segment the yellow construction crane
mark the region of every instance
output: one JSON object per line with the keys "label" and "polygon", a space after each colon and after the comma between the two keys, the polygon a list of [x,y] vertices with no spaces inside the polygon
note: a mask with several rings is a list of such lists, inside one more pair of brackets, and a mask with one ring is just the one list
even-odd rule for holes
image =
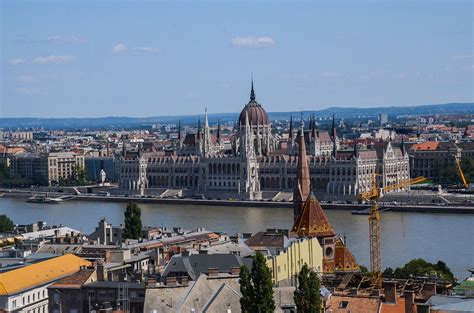
{"label": "yellow construction crane", "polygon": [[462,170],[461,166],[461,162],[459,158],[457,157],[455,157],[455,161],[458,172],[461,179],[461,182],[463,186],[465,189],[469,188],[469,184]]}
{"label": "yellow construction crane", "polygon": [[360,194],[360,199],[369,202],[371,205],[369,217],[370,264],[370,268],[372,277],[372,286],[378,289],[382,289],[382,270],[380,246],[380,217],[378,203],[378,199],[382,197],[384,192],[388,192],[394,190],[425,181],[427,179],[423,177],[419,177],[412,179],[403,180],[398,183],[386,186],[382,188],[378,188],[376,179],[379,174],[374,174],[371,178],[371,186],[369,191]]}

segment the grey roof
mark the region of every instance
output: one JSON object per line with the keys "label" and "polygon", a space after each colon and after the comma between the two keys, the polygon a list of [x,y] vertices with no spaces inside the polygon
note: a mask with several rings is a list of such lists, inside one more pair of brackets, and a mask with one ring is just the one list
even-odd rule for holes
{"label": "grey roof", "polygon": [[225,272],[228,273],[234,267],[239,267],[245,264],[250,270],[252,259],[246,259],[234,254],[192,254],[189,256],[175,255],[170,260],[164,270],[162,276],[164,280],[170,273],[177,272],[187,272],[191,280],[196,280],[202,273],[207,273],[209,268],[216,268],[221,273]]}
{"label": "grey roof", "polygon": [[145,284],[141,283],[130,282],[118,281],[95,281],[84,285],[85,287],[92,288],[112,288],[116,289],[122,286],[126,286],[130,289],[145,289]]}
{"label": "grey roof", "polygon": [[230,241],[220,244],[218,244],[207,247],[201,249],[207,251],[208,254],[220,254],[224,253],[231,254],[229,253],[240,255],[241,257],[245,257],[253,255],[255,252],[249,246],[242,242],[243,243],[238,243]]}
{"label": "grey roof", "polygon": [[234,277],[209,277],[203,274],[199,276],[196,281],[190,281],[188,286],[169,287],[147,288],[145,297],[144,312],[151,312],[155,310],[159,312],[191,312],[192,307],[198,312],[226,312],[230,305],[231,312],[240,312],[240,295],[238,278]]}
{"label": "grey roof", "polygon": [[434,295],[425,303],[431,305],[431,310],[437,310],[445,312],[460,312],[458,313],[467,312],[474,312],[474,298],[469,298],[449,296],[438,295]]}

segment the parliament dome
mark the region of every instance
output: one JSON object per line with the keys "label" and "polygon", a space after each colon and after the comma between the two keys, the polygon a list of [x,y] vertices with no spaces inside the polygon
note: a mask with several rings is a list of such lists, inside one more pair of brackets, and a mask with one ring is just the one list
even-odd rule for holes
{"label": "parliament dome", "polygon": [[239,125],[246,125],[246,115],[248,115],[249,123],[252,126],[262,125],[266,125],[270,124],[270,121],[268,115],[264,109],[256,100],[256,98],[253,85],[253,81],[252,81],[250,97],[250,101],[245,106],[241,112],[239,118]]}

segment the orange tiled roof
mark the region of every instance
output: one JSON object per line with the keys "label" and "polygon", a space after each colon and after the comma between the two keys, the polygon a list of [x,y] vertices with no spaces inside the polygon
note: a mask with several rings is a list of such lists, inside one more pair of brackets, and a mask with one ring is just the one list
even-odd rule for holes
{"label": "orange tiled roof", "polygon": [[328,312],[335,313],[342,313],[355,312],[374,313],[378,313],[380,309],[381,301],[377,298],[373,297],[355,296],[346,296],[332,295],[327,304]]}
{"label": "orange tiled roof", "polygon": [[335,271],[350,271],[348,272],[356,271],[360,271],[360,268],[355,258],[351,252],[344,244],[339,237],[336,242],[335,251]]}
{"label": "orange tiled roof", "polygon": [[94,273],[94,269],[84,269],[76,273],[61,279],[52,285],[53,287],[60,288],[79,289],[84,284],[88,281],[90,282],[94,279],[92,277],[90,281],[89,279],[92,275]]}
{"label": "orange tiled roof", "polygon": [[53,258],[40,262],[17,269],[8,271],[0,274],[0,295],[11,295],[33,287],[57,280],[64,277],[75,273],[80,270],[80,266],[90,266],[91,262],[85,260],[72,254],[68,254]]}
{"label": "orange tiled roof", "polygon": [[439,146],[439,142],[429,141],[421,143],[412,145],[412,149],[417,151],[422,150],[428,150],[432,151],[437,150],[438,146]]}
{"label": "orange tiled roof", "polygon": [[301,212],[296,221],[292,231],[296,233],[298,236],[317,237],[326,237],[335,236],[335,233],[332,227],[324,213],[322,208],[319,202],[316,198],[312,192],[307,198],[303,208]]}

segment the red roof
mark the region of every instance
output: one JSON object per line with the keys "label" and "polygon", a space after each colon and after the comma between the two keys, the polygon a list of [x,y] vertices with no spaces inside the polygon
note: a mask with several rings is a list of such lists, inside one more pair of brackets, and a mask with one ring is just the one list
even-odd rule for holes
{"label": "red roof", "polygon": [[432,151],[437,150],[438,146],[439,146],[439,142],[429,141],[421,143],[417,144],[414,144],[412,147],[413,150],[418,151],[422,150],[425,151]]}

